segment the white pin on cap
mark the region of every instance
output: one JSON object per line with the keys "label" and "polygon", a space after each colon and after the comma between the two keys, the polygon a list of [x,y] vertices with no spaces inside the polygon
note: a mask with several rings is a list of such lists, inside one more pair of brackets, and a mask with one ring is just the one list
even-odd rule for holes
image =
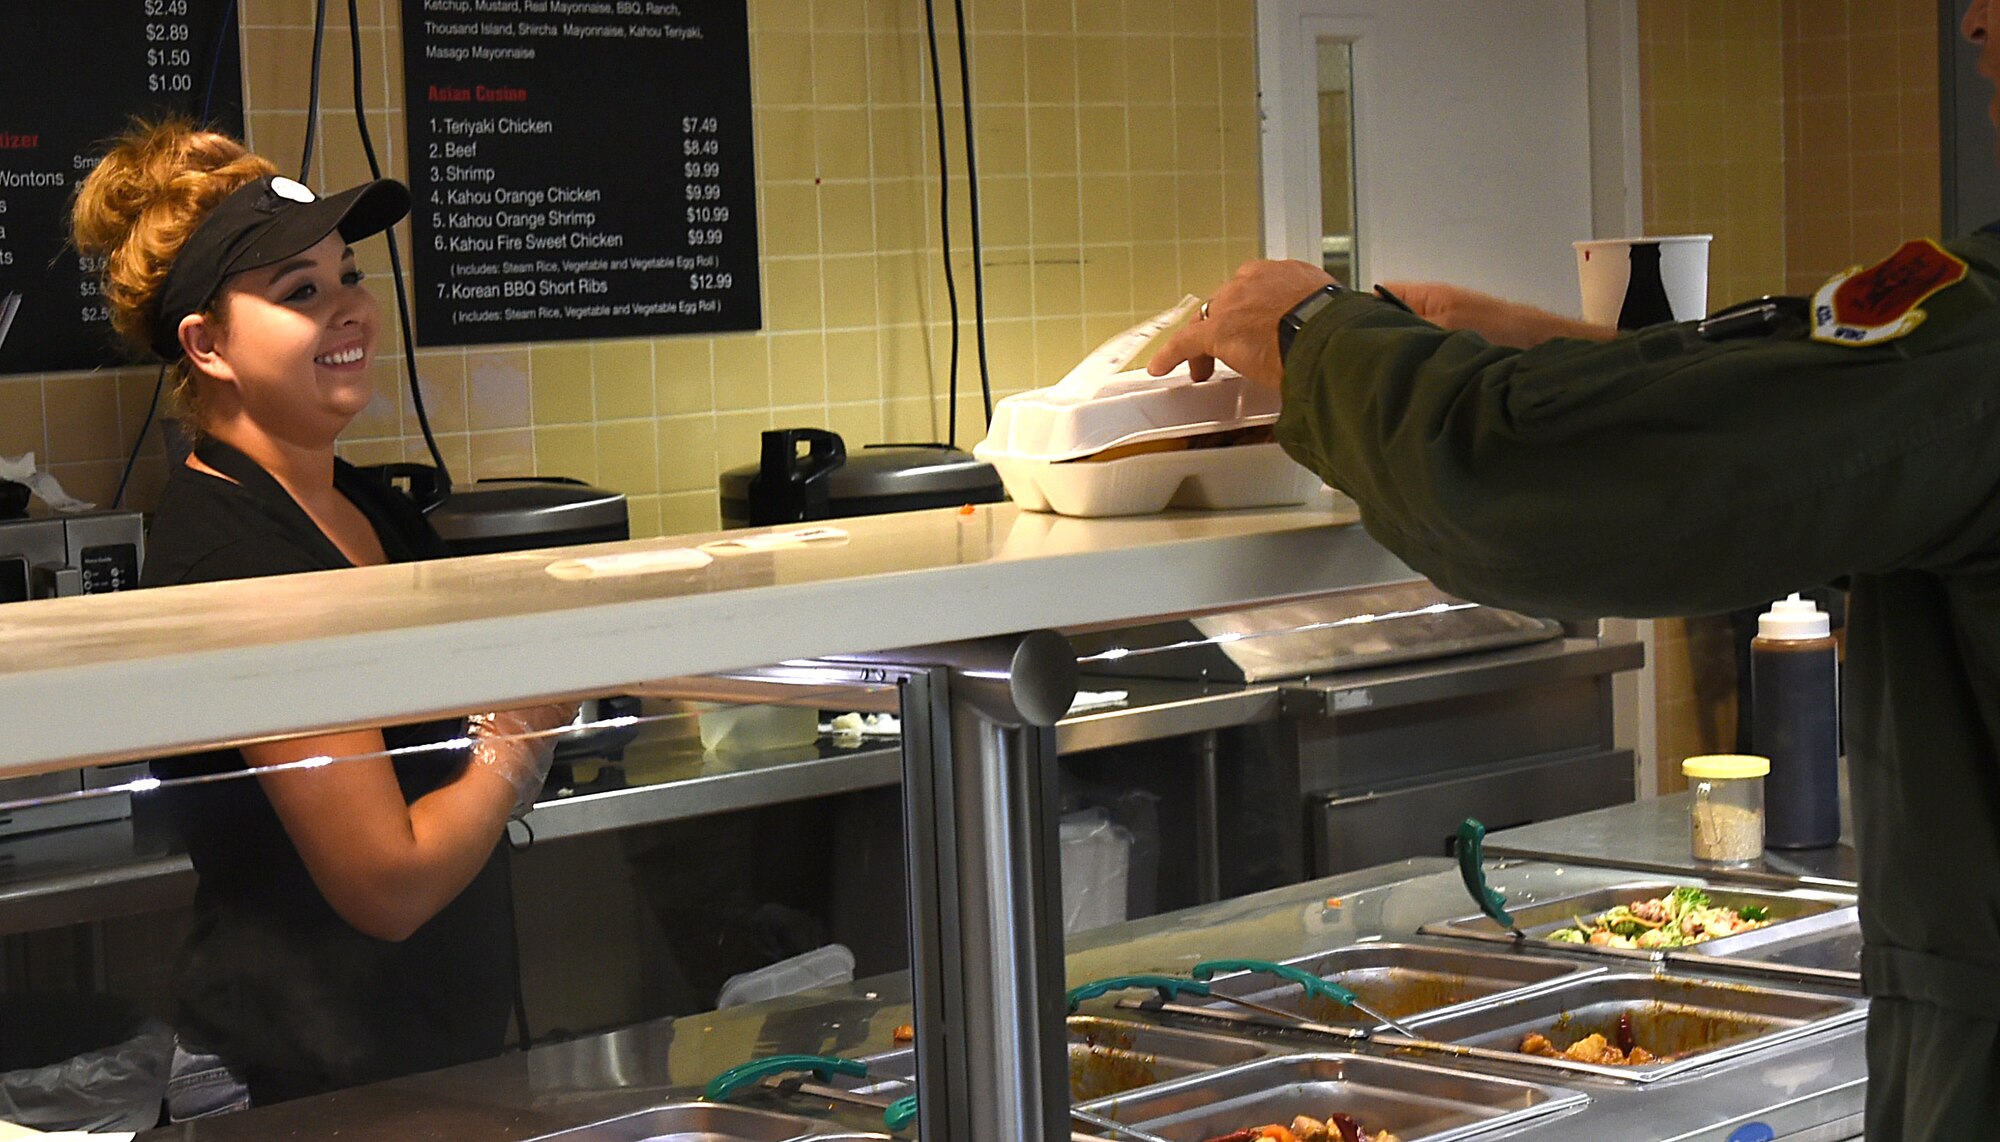
{"label": "white pin on cap", "polygon": [[299,182],[283,176],[274,176],[270,184],[272,192],[288,200],[304,204],[316,201],[317,196],[308,188]]}

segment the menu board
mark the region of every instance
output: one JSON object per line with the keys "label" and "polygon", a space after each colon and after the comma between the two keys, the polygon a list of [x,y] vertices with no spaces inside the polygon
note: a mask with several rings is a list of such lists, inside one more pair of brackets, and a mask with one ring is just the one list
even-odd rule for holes
{"label": "menu board", "polygon": [[746,0],[402,0],[415,257],[416,328],[426,346],[574,339],[757,329],[760,325]]}
{"label": "menu board", "polygon": [[242,135],[241,73],[234,0],[10,0],[0,4],[0,374],[89,369],[121,360],[99,290],[97,259],[83,258],[68,243],[68,210],[76,187],[89,174],[105,144],[137,114],[156,119],[177,111],[235,135]]}

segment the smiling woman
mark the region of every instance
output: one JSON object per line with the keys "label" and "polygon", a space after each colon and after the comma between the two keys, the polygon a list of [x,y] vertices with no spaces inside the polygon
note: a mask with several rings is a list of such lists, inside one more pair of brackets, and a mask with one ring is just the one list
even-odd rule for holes
{"label": "smiling woman", "polygon": [[[343,732],[155,761],[162,778],[257,772],[257,778],[187,786],[163,792],[199,875],[194,924],[177,976],[179,1040],[168,1108],[179,1119],[427,1070],[495,1054],[503,1047],[514,982],[511,895],[502,834],[507,819],[533,805],[554,748],[548,732],[573,720],[574,706],[548,706],[417,725]],[[194,449],[171,473],[150,530],[145,585],[169,585],[420,560],[444,555],[442,543],[410,501],[336,458],[335,439],[372,398],[368,369],[381,318],[356,266],[352,244],[384,231],[408,211],[408,190],[385,179],[321,198],[225,136],[170,123],[137,127],[114,145],[80,190],[73,216],[78,249],[102,257],[115,327],[132,348],[165,358],[176,371],[174,394]],[[313,758],[337,758],[340,764],[286,765]]]}

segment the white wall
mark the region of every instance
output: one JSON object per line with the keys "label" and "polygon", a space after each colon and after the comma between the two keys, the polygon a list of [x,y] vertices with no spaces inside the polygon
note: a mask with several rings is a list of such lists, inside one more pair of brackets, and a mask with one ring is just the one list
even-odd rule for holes
{"label": "white wall", "polygon": [[1572,241],[1593,236],[1591,81],[1585,0],[1260,0],[1260,50],[1268,133],[1266,166],[1267,246],[1274,255],[1311,258],[1317,247],[1317,179],[1309,66],[1319,34],[1355,40],[1354,100],[1361,276],[1367,279],[1432,278],[1450,280],[1569,314],[1579,310]]}

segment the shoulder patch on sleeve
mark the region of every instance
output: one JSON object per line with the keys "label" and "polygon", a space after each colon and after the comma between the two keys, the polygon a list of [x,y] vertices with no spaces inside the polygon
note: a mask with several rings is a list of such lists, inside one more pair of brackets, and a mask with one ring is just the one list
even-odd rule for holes
{"label": "shoulder patch on sleeve", "polygon": [[1884,261],[1868,267],[1856,267],[1831,279],[1814,295],[1812,309],[1812,338],[1817,341],[1859,347],[1874,345],[1906,336],[1922,323],[1926,315],[1920,305],[1935,294],[1966,279],[1968,265],[1927,238],[1908,241]]}

